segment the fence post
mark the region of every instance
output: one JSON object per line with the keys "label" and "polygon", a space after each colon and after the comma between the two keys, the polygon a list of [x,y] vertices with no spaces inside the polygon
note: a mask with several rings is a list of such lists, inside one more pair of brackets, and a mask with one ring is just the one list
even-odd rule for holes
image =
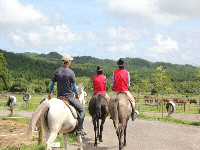
{"label": "fence post", "polygon": [[184,111],[185,113],[186,103],[186,102],[184,102]]}
{"label": "fence post", "polygon": [[170,103],[169,105],[168,110],[168,117],[170,117],[171,107]]}
{"label": "fence post", "polygon": [[10,116],[13,116],[13,109],[10,109],[11,113]]}
{"label": "fence post", "polygon": [[28,109],[28,105],[29,105],[27,101],[26,102],[26,111]]}
{"label": "fence post", "polygon": [[200,112],[200,96],[199,98],[199,114]]}
{"label": "fence post", "polygon": [[162,119],[163,117],[163,96],[162,98]]}

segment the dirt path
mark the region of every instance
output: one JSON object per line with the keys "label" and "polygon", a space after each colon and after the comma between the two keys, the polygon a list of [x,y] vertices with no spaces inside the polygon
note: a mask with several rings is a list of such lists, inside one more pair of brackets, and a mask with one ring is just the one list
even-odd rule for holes
{"label": "dirt path", "polygon": [[[155,121],[150,121],[137,119],[134,122],[130,121],[129,122],[127,130],[127,147],[123,150],[131,150],[135,149],[140,150],[183,150],[181,149],[188,150],[198,150],[200,145],[200,128],[192,126],[168,123]],[[94,140],[94,135],[93,128],[90,117],[86,117],[84,125],[86,130],[88,132],[87,136],[83,138],[84,147],[82,148],[85,150],[114,150],[118,149],[118,141],[113,125],[112,121],[109,119],[106,120],[104,128],[103,137],[104,142],[99,144],[97,148],[93,146]],[[75,150],[75,146],[70,146],[71,150]]]}
{"label": "dirt path", "polygon": [[[129,120],[127,131],[127,147],[123,150],[131,150],[135,149],[140,150],[183,150],[181,149],[188,150],[198,150],[200,146],[200,127],[170,123],[155,121],[151,121],[145,120],[137,119],[133,122]],[[89,133],[83,138],[83,150],[114,150],[118,149],[118,141],[112,121],[113,120],[107,119],[104,126],[103,139],[103,143],[99,143],[97,147],[93,147],[94,139],[94,135],[93,126],[91,122],[91,117],[86,116],[84,124],[85,131]],[[73,144],[68,148],[71,150],[77,149],[77,145]],[[2,115],[7,113],[0,111],[0,116],[4,116]],[[30,116],[31,114],[26,113],[26,116]],[[25,115],[25,112],[21,111],[22,114]]]}

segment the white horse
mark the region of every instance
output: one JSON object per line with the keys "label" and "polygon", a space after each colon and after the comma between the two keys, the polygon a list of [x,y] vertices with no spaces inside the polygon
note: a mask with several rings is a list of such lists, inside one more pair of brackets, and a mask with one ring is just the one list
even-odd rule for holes
{"label": "white horse", "polygon": [[82,106],[85,107],[87,94],[84,90],[85,90],[85,86],[81,84],[78,85],[78,86],[79,100]]}
{"label": "white horse", "polygon": [[[63,133],[64,140],[65,150],[67,150],[68,145],[67,142],[67,134],[73,130],[74,130],[78,122],[77,119],[75,119],[71,111],[67,105],[62,101],[56,98],[52,98],[51,100],[46,100],[41,103],[36,109],[32,115],[31,120],[27,134],[30,135],[33,131],[35,128],[38,121],[41,121],[41,124],[44,128],[45,133],[46,137],[46,150],[51,150],[52,144],[56,138],[58,134],[59,133]],[[82,140],[81,136],[78,136],[79,144],[79,149],[83,150],[82,149]],[[72,107],[74,110],[75,111],[76,110]]]}
{"label": "white horse", "polygon": [[16,103],[16,97],[14,96],[10,96],[8,99],[7,103],[6,104],[6,108],[10,110],[11,110],[15,107]]}

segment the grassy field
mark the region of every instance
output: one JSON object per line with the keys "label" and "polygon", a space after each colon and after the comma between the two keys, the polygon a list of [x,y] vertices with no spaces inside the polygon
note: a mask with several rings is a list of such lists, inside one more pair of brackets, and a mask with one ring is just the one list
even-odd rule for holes
{"label": "grassy field", "polygon": [[[35,109],[43,98],[47,98],[47,94],[31,94],[31,98],[27,107],[26,108],[26,104],[23,100],[23,96],[22,94],[20,95],[14,95],[17,99],[17,104],[15,108],[15,110],[24,110],[31,111],[35,110]],[[145,95],[141,95],[141,98],[137,103],[136,101],[136,109],[141,112],[146,112],[144,111],[150,112],[148,111],[158,112],[162,112],[162,108],[158,109],[157,110],[156,102],[150,103],[146,103],[152,105],[143,105],[145,104],[144,99],[142,99],[144,96]],[[189,101],[186,105],[185,112],[184,112],[183,105],[179,104],[176,104],[176,113],[187,113],[195,114],[199,113],[199,104],[189,104]],[[7,102],[1,103],[1,101],[7,101],[7,98],[13,94],[8,94],[7,97],[0,99],[0,110],[6,110],[5,106]],[[166,95],[168,96],[163,96],[163,98],[178,98],[189,99],[185,97],[180,95]],[[91,93],[88,93],[87,101],[89,101],[91,96]],[[197,96],[195,97],[189,97],[198,101],[199,97]],[[164,105],[163,106],[163,112],[165,112],[167,111]],[[107,94],[109,94],[110,97],[112,94],[112,92],[111,92]],[[133,93],[131,94],[134,96],[137,94]],[[56,97],[56,95],[53,95],[53,97]],[[87,113],[88,115],[88,112]]]}
{"label": "grassy field", "polygon": [[[15,108],[15,110],[20,110],[33,111],[38,105],[43,98],[47,97],[47,94],[32,94],[29,103],[28,107],[26,109],[26,104],[23,100],[23,96],[22,94],[20,95],[15,95],[17,99],[17,104]],[[141,114],[137,116],[139,117],[138,118],[144,119],[155,120],[170,122],[185,124],[200,126],[199,122],[183,120],[179,119],[171,118],[164,117],[164,118],[152,116],[146,116],[142,114]],[[157,110],[156,102],[150,103],[152,106],[143,105],[145,104],[144,99],[140,99],[137,103],[136,108],[139,112],[152,112],[150,111],[157,112],[162,112],[162,109]],[[186,106],[186,111],[184,112],[183,106],[178,104],[176,104],[176,113],[185,113],[198,114],[199,112],[199,105],[197,104],[191,104],[187,103]],[[23,145],[19,146],[11,146],[7,148],[0,148],[0,150],[44,150],[46,146],[42,145],[36,145],[26,146]],[[60,142],[62,149],[64,146],[63,137],[64,136],[61,135],[57,136],[56,142]],[[77,141],[76,136],[74,135],[70,135],[68,139],[68,143],[73,143]],[[183,97],[179,95],[169,95],[163,98],[171,98],[178,97],[186,99],[186,97]],[[20,122],[26,123],[26,125],[29,121],[29,119],[15,119],[15,121]],[[2,110],[6,110],[5,105],[7,103],[3,102],[5,103],[0,103],[0,109]],[[0,101],[7,101],[7,98],[13,94],[8,94],[7,97],[1,98]],[[86,105],[86,115],[89,115],[88,110],[88,105]],[[167,111],[164,105],[163,108],[163,113],[167,112]],[[91,95],[92,94],[87,94],[89,95],[87,99],[88,100],[90,99]],[[192,97],[194,98],[198,100],[198,97]],[[38,140],[36,137],[35,139],[31,139],[34,140]],[[110,96],[113,93],[109,93]],[[132,96],[135,96],[134,92]],[[56,95],[52,96],[56,98]],[[144,95],[140,96],[143,97]]]}

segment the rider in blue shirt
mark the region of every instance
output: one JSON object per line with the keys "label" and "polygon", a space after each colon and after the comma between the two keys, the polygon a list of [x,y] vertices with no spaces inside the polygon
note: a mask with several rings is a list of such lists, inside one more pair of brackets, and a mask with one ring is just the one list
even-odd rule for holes
{"label": "rider in blue shirt", "polygon": [[[51,83],[49,89],[49,93],[48,97],[50,100],[52,96],[52,92],[55,82],[57,82],[57,91],[58,91],[57,95],[58,99],[60,97],[64,97],[68,99],[71,105],[75,107],[75,109],[79,112],[80,116],[78,117],[78,121],[77,136],[79,135],[83,135],[87,134],[83,131],[82,130],[83,123],[85,115],[85,110],[83,106],[80,103],[78,99],[79,99],[78,91],[76,83],[75,75],[73,71],[69,68],[73,59],[72,57],[67,54],[62,57],[63,65],[64,66],[59,67],[55,72]],[[74,98],[73,92],[76,94]],[[72,89],[73,86],[73,91]]]}

